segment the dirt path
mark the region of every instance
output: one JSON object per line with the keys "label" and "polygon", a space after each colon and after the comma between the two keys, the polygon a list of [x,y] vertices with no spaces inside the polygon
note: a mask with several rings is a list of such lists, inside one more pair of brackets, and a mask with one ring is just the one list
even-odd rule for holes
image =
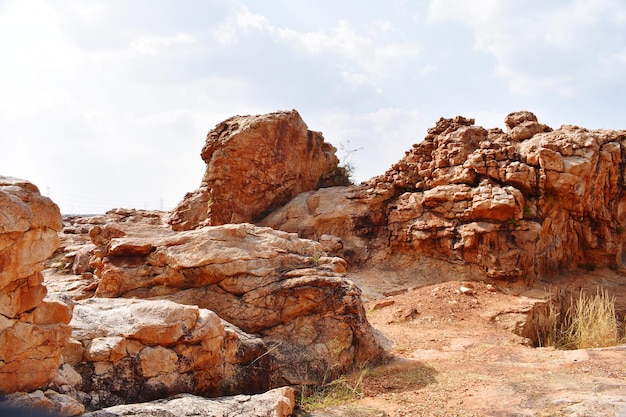
{"label": "dirt path", "polygon": [[[528,340],[514,334],[511,330],[524,322],[528,309],[544,295],[541,286],[526,294],[535,297],[507,295],[486,284],[480,283],[447,282],[406,291],[386,297],[366,301],[369,321],[394,342],[388,363],[350,376],[348,384],[358,392],[350,402],[299,415],[320,416],[616,416],[626,416],[626,345],[612,348],[565,351],[551,348],[534,348],[528,345]],[[371,285],[376,283],[369,277],[359,283],[358,275],[351,277],[364,288],[364,295],[384,292]],[[605,284],[620,284],[619,277],[607,278],[605,273],[602,277]],[[393,293],[388,280],[384,280],[384,291]],[[577,277],[569,277],[568,284],[575,285]]]}

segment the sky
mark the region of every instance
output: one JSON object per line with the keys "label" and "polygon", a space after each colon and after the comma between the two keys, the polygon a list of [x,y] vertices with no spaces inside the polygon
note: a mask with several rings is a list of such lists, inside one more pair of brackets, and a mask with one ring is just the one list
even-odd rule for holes
{"label": "sky", "polygon": [[338,147],[337,157],[354,165],[357,183],[383,173],[423,138],[440,117],[471,116],[483,127],[503,127],[506,114],[523,109],[534,112],[541,122],[555,128],[567,123],[593,129],[626,129],[626,1],[622,0],[314,0],[0,0],[0,174],[29,180],[59,205],[63,213],[99,214],[115,207],[170,210],[189,192],[198,188],[206,165],[199,156],[208,132],[218,123],[231,116],[297,109],[310,130],[321,131],[327,141]]}

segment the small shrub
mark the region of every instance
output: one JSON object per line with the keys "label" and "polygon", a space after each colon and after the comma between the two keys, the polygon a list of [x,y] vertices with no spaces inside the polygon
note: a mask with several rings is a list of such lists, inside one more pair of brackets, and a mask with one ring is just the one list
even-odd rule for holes
{"label": "small shrub", "polygon": [[622,225],[618,226],[617,225],[616,231],[617,235],[621,235],[623,234],[625,229],[624,230],[624,226],[620,226]]}
{"label": "small shrub", "polygon": [[533,211],[531,207],[527,204],[525,204],[523,210],[523,216],[526,217],[532,217],[533,215]]}
{"label": "small shrub", "polygon": [[550,303],[548,313],[548,325],[539,336],[539,346],[554,346],[560,349],[581,349],[614,346],[622,342],[619,334],[618,321],[615,311],[615,298],[609,296],[607,291],[598,288],[595,296],[588,296],[581,290],[577,298],[570,297],[570,307],[563,316],[558,312],[555,303]]}
{"label": "small shrub", "polygon": [[356,148],[352,148],[349,139],[344,143],[340,143],[340,149],[343,155],[340,159],[338,169],[341,170],[350,185],[354,184],[354,175],[356,171],[356,167],[351,160],[352,155],[359,151],[363,150],[363,147]]}
{"label": "small shrub", "polygon": [[299,400],[298,405],[302,410],[307,412],[326,407],[340,405],[353,401],[359,398],[363,395],[363,389],[362,384],[364,376],[368,373],[368,369],[363,369],[356,381],[350,381],[345,375],[331,382],[318,387],[313,387],[303,386]]}
{"label": "small shrub", "polygon": [[324,254],[319,252],[316,252],[312,255],[311,259],[311,263],[312,262],[314,266],[318,266],[321,258]]}

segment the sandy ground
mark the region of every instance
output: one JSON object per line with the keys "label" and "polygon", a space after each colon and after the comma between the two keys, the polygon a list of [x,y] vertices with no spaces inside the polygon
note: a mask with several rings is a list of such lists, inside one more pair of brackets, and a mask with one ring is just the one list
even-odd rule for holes
{"label": "sandy ground", "polygon": [[369,321],[393,341],[394,345],[385,364],[359,371],[349,377],[347,385],[357,388],[352,399],[344,403],[297,414],[303,416],[561,416],[626,416],[626,345],[600,349],[566,350],[531,347],[528,340],[513,333],[514,327],[523,325],[527,311],[550,291],[565,286],[572,288],[601,286],[610,289],[617,299],[618,311],[624,303],[623,277],[612,270],[592,272],[576,272],[548,283],[538,283],[534,289],[521,294],[507,294],[491,285],[479,282],[452,281],[412,288],[413,282],[370,271],[362,273],[352,273],[350,278],[362,287]]}

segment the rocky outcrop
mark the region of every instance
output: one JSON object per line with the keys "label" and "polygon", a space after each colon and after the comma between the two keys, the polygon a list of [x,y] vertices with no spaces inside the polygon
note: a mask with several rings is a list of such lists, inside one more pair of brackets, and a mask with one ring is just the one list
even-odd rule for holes
{"label": "rocky outcrop", "polygon": [[23,390],[28,391],[43,387],[54,378],[61,361],[61,354],[71,330],[68,324],[72,315],[72,306],[61,298],[46,298],[47,293],[41,272],[45,260],[52,254],[59,244],[57,233],[61,229],[62,223],[59,209],[49,198],[42,196],[36,186],[29,182],[8,177],[0,177],[0,392],[7,393]]}
{"label": "rocky outcrop", "polygon": [[349,261],[352,266],[376,257],[380,250],[387,251],[380,240],[387,221],[386,206],[395,195],[392,187],[371,188],[367,185],[348,187],[331,187],[300,194],[284,207],[274,212],[259,223],[260,225],[297,233],[303,237],[319,241],[323,244],[326,251],[335,255],[343,257]]}
{"label": "rocky outcrop", "polygon": [[77,302],[71,324],[73,328],[72,338],[64,353],[67,362],[80,375],[69,384],[72,389],[58,385],[61,390],[80,393],[77,397],[91,410],[119,404],[148,401],[183,393],[211,396],[246,392],[255,393],[267,391],[272,381],[270,357],[266,355],[267,347],[262,340],[244,333],[221,320],[214,312],[194,306],[184,305],[165,300],[146,300],[94,298]]}
{"label": "rocky outcrop", "polygon": [[200,226],[233,223],[253,222],[285,204],[299,193],[346,181],[345,172],[337,167],[339,161],[335,155],[336,149],[325,141],[321,133],[309,130],[296,110],[279,112],[256,116],[235,116],[217,125],[208,135],[201,155],[207,166],[200,186],[196,191],[189,193],[173,212],[170,223],[175,230],[190,230]]}
{"label": "rocky outcrop", "polygon": [[[299,197],[263,220],[261,224],[311,237],[330,232],[343,240],[343,251],[349,255],[357,253],[356,261],[404,256],[404,262],[409,264],[423,255],[452,262],[479,266],[486,278],[527,281],[576,266],[591,268],[597,265],[620,265],[622,260],[623,232],[626,220],[626,201],[624,197],[623,150],[626,131],[589,130],[573,126],[564,126],[554,131],[541,123],[531,112],[516,112],[506,118],[507,132],[475,126],[471,118],[442,119],[428,133],[424,141],[416,145],[384,175],[371,180],[367,186],[349,189],[321,190]],[[326,209],[336,201],[345,208],[347,222],[342,226],[338,214]]]}
{"label": "rocky outcrop", "polygon": [[367,321],[360,297],[360,291],[352,282],[345,279],[346,264],[343,259],[325,256],[324,247],[318,242],[300,239],[297,235],[245,223],[208,227],[190,231],[176,232],[164,226],[134,223],[130,224],[117,223],[94,227],[89,234],[96,245],[96,273],[100,278],[96,297],[128,297],[148,299],[165,299],[214,311],[220,317],[249,333],[259,335],[269,347],[268,356],[279,365],[268,378],[272,386],[316,384],[355,365],[376,361],[383,351],[372,328]]}
{"label": "rocky outcrop", "polygon": [[253,396],[241,395],[230,397],[208,399],[191,395],[180,395],[169,399],[146,403],[116,406],[86,414],[85,417],[115,417],[119,416],[129,417],[133,416],[142,417],[156,417],[171,416],[184,417],[188,416],[223,417],[238,417],[242,416],[253,417],[287,417],[291,415],[295,406],[294,392],[292,388],[285,387],[272,390],[260,395]]}

